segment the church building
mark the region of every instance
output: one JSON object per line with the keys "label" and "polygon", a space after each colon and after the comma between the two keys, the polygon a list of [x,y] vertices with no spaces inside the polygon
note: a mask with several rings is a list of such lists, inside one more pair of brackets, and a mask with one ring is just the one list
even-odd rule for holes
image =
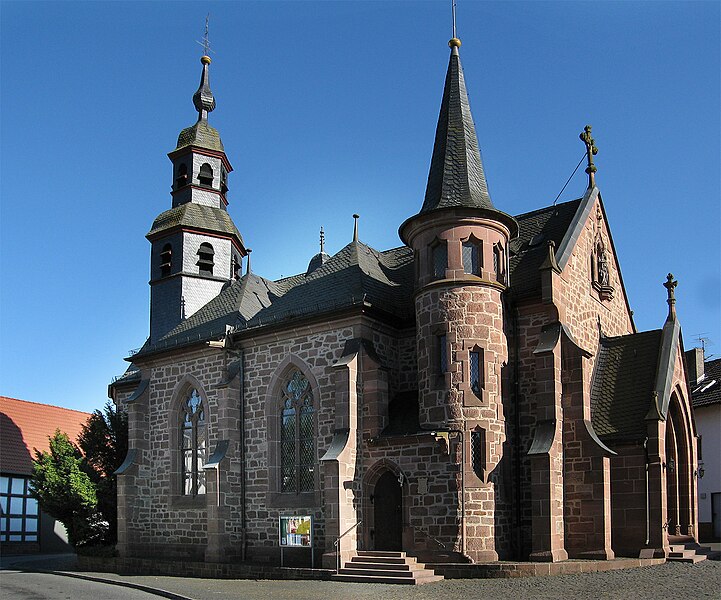
{"label": "church building", "polygon": [[570,558],[667,557],[676,538],[694,541],[697,529],[696,435],[672,274],[658,289],[659,302],[668,301],[668,317],[657,331],[636,331],[601,194],[595,182],[594,143],[589,125],[580,136],[587,149],[588,188],[581,198],[513,216],[501,199],[490,198],[460,60],[460,40],[453,38],[424,198],[399,225],[400,247],[378,251],[357,238],[331,256],[322,246],[302,273],[272,281],[250,270],[250,251],[227,209],[231,165],[209,116],[217,106],[209,84],[210,57],[203,56],[200,84],[193,98],[198,122],[182,131],[169,157],[172,164],[171,204],[150,226],[150,335],[124,374],[109,386],[111,398],[129,412],[130,450],[118,473],[119,555],[126,557],[167,557],[193,561],[279,564],[279,560],[332,567],[362,551],[402,550],[427,562],[562,561]]}

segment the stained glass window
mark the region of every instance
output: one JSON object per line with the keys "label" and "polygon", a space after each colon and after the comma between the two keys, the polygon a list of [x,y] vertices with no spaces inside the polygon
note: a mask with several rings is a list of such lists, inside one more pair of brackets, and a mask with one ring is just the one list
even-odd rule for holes
{"label": "stained glass window", "polygon": [[436,279],[444,279],[448,262],[447,251],[447,244],[444,242],[440,242],[435,246],[433,247],[432,252],[433,274]]}
{"label": "stained glass window", "polygon": [[193,495],[205,494],[206,488],[205,474],[203,467],[207,460],[207,436],[206,417],[202,400],[197,390],[193,389],[185,400],[181,416],[181,444],[183,479],[183,494],[188,495]]}
{"label": "stained glass window", "polygon": [[315,467],[314,414],[313,392],[308,379],[299,371],[295,369],[286,382],[282,392],[282,405],[280,413],[280,443],[281,491],[297,493],[313,491],[315,487],[314,472]]}
{"label": "stained glass window", "polygon": [[480,256],[480,243],[471,240],[462,243],[462,255],[464,271],[466,273],[476,275],[480,275],[481,273],[480,269],[481,265]]}

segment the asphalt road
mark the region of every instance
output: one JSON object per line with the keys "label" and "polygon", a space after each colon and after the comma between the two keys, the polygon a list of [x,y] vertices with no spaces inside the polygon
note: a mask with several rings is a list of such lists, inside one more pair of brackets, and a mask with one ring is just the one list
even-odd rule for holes
{"label": "asphalt road", "polygon": [[153,594],[134,589],[59,575],[18,571],[14,570],[3,570],[0,576],[0,599],[5,600],[157,600],[158,596]]}
{"label": "asphalt road", "polygon": [[142,586],[164,593],[166,598],[202,600],[464,600],[484,598],[498,600],[665,600],[713,598],[721,600],[721,561],[705,561],[694,565],[674,563],[632,569],[572,575],[502,579],[447,580],[421,586],[399,586],[376,584],[358,584],[311,580],[291,581],[202,579],[177,577],[118,575],[113,573],[76,573],[81,576],[105,579],[108,583],[93,583],[59,575],[21,572],[17,568],[42,568],[70,574],[75,568],[73,557],[61,557],[49,562],[38,557],[37,561],[14,565],[12,560],[0,560],[0,565],[10,569],[0,572],[0,600],[72,599],[77,600],[149,599],[157,596],[115,585],[109,582]]}

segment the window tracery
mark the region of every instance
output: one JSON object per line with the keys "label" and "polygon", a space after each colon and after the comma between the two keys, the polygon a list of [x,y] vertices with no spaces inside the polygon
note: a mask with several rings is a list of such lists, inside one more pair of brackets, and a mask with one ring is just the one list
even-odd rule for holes
{"label": "window tracery", "polygon": [[201,397],[197,389],[192,389],[185,399],[181,407],[180,426],[181,432],[182,476],[183,494],[190,496],[205,494],[206,488],[205,474],[203,467],[207,461],[207,430],[205,408]]}
{"label": "window tracery", "polygon": [[309,380],[297,369],[291,372],[282,389],[281,395],[280,424],[280,491],[293,493],[312,492],[315,486],[314,471],[315,467],[314,420],[315,407],[312,389]]}

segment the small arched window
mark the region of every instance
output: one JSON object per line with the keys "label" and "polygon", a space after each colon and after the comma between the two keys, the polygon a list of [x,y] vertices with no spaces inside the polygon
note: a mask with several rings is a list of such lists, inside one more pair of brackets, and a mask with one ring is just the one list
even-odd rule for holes
{"label": "small arched window", "polygon": [[176,190],[186,186],[189,182],[187,165],[184,163],[180,163],[177,170],[176,179]]}
{"label": "small arched window", "polygon": [[183,402],[181,409],[180,423],[181,433],[182,475],[183,495],[194,495],[205,494],[206,489],[205,474],[203,467],[207,461],[207,436],[206,415],[202,399],[197,389],[192,389]]}
{"label": "small arched window", "polygon": [[431,249],[432,263],[432,271],[434,279],[441,279],[445,278],[445,274],[448,264],[447,242],[438,239]]}
{"label": "small arched window", "polygon": [[228,178],[228,174],[224,167],[222,167],[221,170],[221,193],[226,194],[228,190],[227,182]]}
{"label": "small arched window", "polygon": [[313,391],[307,378],[298,370],[293,370],[282,387],[280,415],[280,491],[293,493],[312,492],[315,486],[314,404]]}
{"label": "small arched window", "polygon": [[209,163],[203,163],[200,167],[198,178],[199,182],[203,185],[212,186],[213,182],[213,169]]}
{"label": "small arched window", "polygon": [[214,250],[211,244],[205,242],[200,245],[198,252],[198,260],[197,264],[199,268],[199,273],[203,275],[213,275],[214,261]]}
{"label": "small arched window", "polygon": [[166,277],[171,274],[172,266],[172,246],[170,243],[166,243],[163,247],[160,256],[160,271],[161,277]]}
{"label": "small arched window", "polygon": [[481,242],[472,237],[462,243],[462,256],[464,273],[480,276],[481,274]]}

